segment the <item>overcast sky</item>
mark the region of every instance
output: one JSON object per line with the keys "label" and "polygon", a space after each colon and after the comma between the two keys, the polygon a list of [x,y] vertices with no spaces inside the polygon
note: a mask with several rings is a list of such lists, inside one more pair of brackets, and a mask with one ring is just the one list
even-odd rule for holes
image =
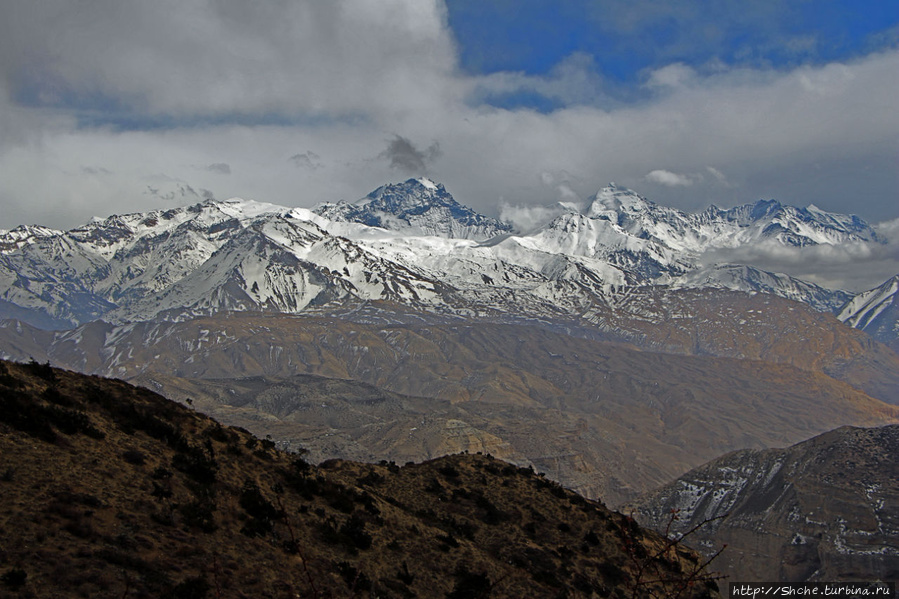
{"label": "overcast sky", "polygon": [[490,215],[527,213],[527,208],[560,200],[583,201],[612,180],[657,202],[693,212],[710,204],[726,207],[762,199],[857,214],[871,223],[899,219],[899,3],[891,0],[818,1],[742,0],[330,0],[156,0],[9,0],[0,7],[0,229],[31,222],[67,229],[99,216],[238,196],[292,206],[357,199],[382,184],[425,174],[442,183],[460,201]]}

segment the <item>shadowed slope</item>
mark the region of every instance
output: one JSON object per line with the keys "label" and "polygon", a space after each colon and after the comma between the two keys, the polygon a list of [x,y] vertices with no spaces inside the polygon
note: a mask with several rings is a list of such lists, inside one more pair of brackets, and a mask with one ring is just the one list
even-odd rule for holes
{"label": "shadowed slope", "polygon": [[[239,430],[228,428],[150,392],[123,383],[58,371],[37,363],[27,366],[0,363],[0,491],[0,525],[5,532],[0,559],[2,592],[24,597],[262,597],[266,596],[377,597],[554,597],[627,596],[638,581],[636,566],[664,545],[656,534],[643,532],[631,521],[525,470],[486,456],[454,456],[406,467],[333,462],[317,468]],[[695,555],[681,548],[653,561],[653,575],[685,580],[699,564]],[[685,596],[718,596],[704,583],[686,589]]]}

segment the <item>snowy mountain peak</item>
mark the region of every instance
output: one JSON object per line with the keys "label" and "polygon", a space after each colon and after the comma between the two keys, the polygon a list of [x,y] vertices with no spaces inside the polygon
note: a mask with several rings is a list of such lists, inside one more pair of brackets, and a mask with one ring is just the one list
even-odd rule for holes
{"label": "snowy mountain peak", "polygon": [[617,187],[613,182],[609,186],[598,191],[592,201],[587,213],[587,217],[607,217],[612,213],[621,213],[632,214],[648,212],[655,208],[655,204],[630,189]]}
{"label": "snowy mountain peak", "polygon": [[752,206],[751,214],[752,218],[756,220],[779,213],[785,208],[777,201],[772,199],[770,200],[759,200],[754,204]]}
{"label": "snowy mountain peak", "polygon": [[426,188],[433,190],[437,190],[439,186],[431,180],[427,178],[420,178],[415,180]]}
{"label": "snowy mountain peak", "polygon": [[484,240],[512,230],[511,226],[481,214],[457,202],[444,186],[425,178],[407,180],[402,183],[381,186],[363,198],[353,203],[326,203],[315,208],[313,212],[332,221],[353,222],[414,235],[433,235],[445,237]]}
{"label": "snowy mountain peak", "polygon": [[369,206],[380,209],[388,210],[393,213],[423,206],[441,205],[452,206],[457,206],[458,202],[447,192],[443,186],[435,183],[429,179],[423,178],[419,179],[410,179],[400,184],[388,184],[380,187],[355,203],[358,206]]}
{"label": "snowy mountain peak", "polygon": [[194,213],[222,214],[232,218],[237,218],[241,220],[256,218],[265,214],[287,213],[291,208],[278,205],[235,197],[224,200],[207,199],[202,202],[186,208],[187,212]]}

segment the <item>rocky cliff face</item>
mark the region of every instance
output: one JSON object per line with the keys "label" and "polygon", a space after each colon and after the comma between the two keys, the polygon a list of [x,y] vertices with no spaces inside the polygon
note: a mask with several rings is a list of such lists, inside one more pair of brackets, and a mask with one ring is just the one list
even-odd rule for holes
{"label": "rocky cliff face", "polygon": [[899,425],[876,428],[843,427],[785,449],[735,452],[693,470],[631,505],[639,522],[661,530],[669,524],[673,509],[678,516],[671,529],[680,534],[705,521],[714,519],[699,530],[695,537],[707,552],[725,543],[727,547],[718,564],[736,581],[767,581],[894,580],[899,576],[899,465]]}

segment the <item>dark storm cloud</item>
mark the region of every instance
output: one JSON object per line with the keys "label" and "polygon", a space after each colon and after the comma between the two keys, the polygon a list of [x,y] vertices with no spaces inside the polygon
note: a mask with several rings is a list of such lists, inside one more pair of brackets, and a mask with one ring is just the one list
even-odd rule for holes
{"label": "dark storm cloud", "polygon": [[320,161],[320,156],[314,152],[308,150],[307,152],[295,154],[288,159],[299,169],[317,170],[323,166]]}
{"label": "dark storm cloud", "polygon": [[172,186],[156,187],[149,185],[146,186],[145,194],[170,202],[195,202],[201,199],[214,199],[214,194],[208,189],[199,188],[199,191],[188,184],[183,183],[179,183]]}
{"label": "dark storm cloud", "polygon": [[204,168],[206,171],[218,174],[231,175],[231,168],[229,164],[225,163],[215,163],[209,165]]}
{"label": "dark storm cloud", "polygon": [[426,149],[419,149],[408,139],[397,134],[389,143],[387,148],[378,157],[388,160],[391,168],[413,175],[422,175],[428,172],[429,164],[441,156],[441,150],[438,142],[434,142]]}

